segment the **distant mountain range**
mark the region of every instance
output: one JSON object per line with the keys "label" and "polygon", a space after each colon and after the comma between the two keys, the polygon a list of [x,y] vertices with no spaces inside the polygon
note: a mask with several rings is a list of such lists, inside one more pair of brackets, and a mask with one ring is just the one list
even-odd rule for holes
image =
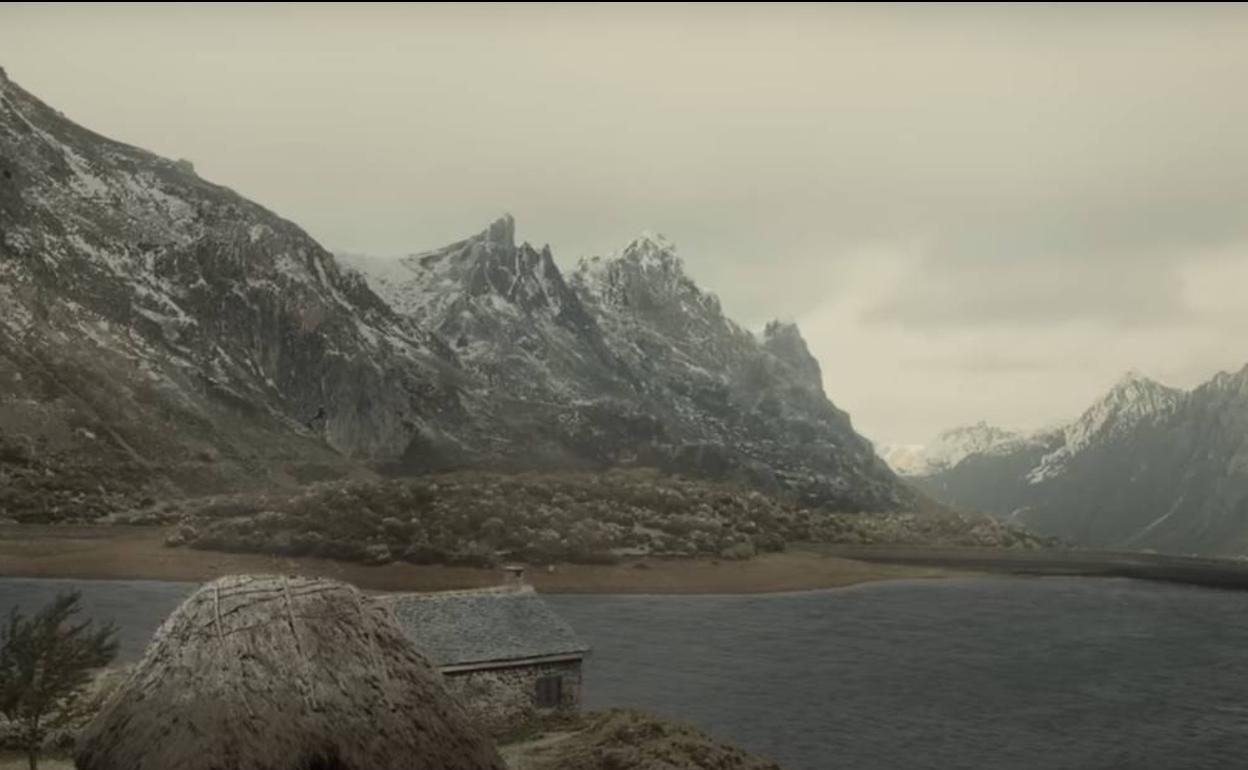
{"label": "distant mountain range", "polygon": [[1248,369],[1220,374],[1189,392],[1169,387],[1135,373],[1126,375],[1073,422],[1055,429],[1025,435],[981,424],[943,433],[930,447],[885,449],[881,452],[920,489],[950,505],[998,514],[1033,530],[1091,546],[1224,554],[1248,553]]}
{"label": "distant mountain range", "polygon": [[541,469],[642,464],[705,478],[730,479],[841,510],[885,511],[912,508],[917,500],[823,393],[819,367],[795,326],[774,322],[756,336],[725,317],[717,300],[689,279],[672,245],[655,234],[641,237],[612,257],[590,260],[565,276],[547,249],[516,243],[510,216],[457,243],[392,262],[342,256],[349,269],[295,225],[222,186],[201,179],[188,162],[168,160],[80,128],[0,73],[0,517],[82,518],[152,497],[350,475],[371,468],[407,472],[470,466]]}

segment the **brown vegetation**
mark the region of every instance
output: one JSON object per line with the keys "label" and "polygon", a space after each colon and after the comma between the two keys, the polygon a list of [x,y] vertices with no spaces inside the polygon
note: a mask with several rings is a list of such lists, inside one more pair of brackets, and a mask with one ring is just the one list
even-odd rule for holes
{"label": "brown vegetation", "polygon": [[161,627],[140,663],[83,733],[75,759],[78,770],[119,770],[139,767],[268,769],[407,770],[417,757],[424,766],[455,770],[505,770],[490,741],[477,730],[443,687],[436,672],[406,638],[390,613],[348,585],[332,581],[295,578],[234,576],[209,583],[186,600]]}
{"label": "brown vegetation", "polygon": [[783,551],[791,542],[923,544],[1030,548],[1050,542],[984,517],[944,513],[906,514],[852,514],[809,509],[753,491],[639,470],[598,473],[523,474],[457,473],[402,479],[321,483],[295,493],[223,496],[148,509],[121,518],[128,523],[177,523],[169,545],[234,552],[321,557],[368,564],[409,563],[489,568],[505,558],[536,564],[614,564],[635,557],[701,557],[743,561],[762,553]]}
{"label": "brown vegetation", "polygon": [[722,770],[781,770],[777,763],[720,742],[689,726],[663,720],[632,710],[613,710],[585,717],[579,729],[569,729],[503,748],[503,754],[513,770]]}
{"label": "brown vegetation", "polygon": [[[311,557],[288,557],[254,553],[229,553],[164,547],[165,527],[98,527],[9,525],[0,527],[0,575],[30,577],[69,577],[83,579],[147,579],[201,582],[229,574],[266,572],[331,577],[373,590],[428,591],[480,587],[498,584],[498,570],[395,562],[384,565],[368,565]],[[561,565],[529,571],[527,578],[543,593],[744,593],[827,588],[875,580],[939,576],[946,573],[942,569],[867,563],[824,555],[802,544],[781,553],[768,553],[740,563],[708,558],[680,559],[630,558],[613,565]]]}

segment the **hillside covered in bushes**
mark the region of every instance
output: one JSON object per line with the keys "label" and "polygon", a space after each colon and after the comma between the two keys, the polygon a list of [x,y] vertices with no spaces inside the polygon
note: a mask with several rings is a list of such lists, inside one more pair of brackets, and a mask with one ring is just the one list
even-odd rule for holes
{"label": "hillside covered in bushes", "polygon": [[324,482],[290,493],[231,495],[164,504],[117,517],[119,524],[176,524],[167,544],[210,550],[321,557],[376,564],[398,561],[488,567],[508,558],[537,563],[608,563],[639,556],[704,557],[745,560],[760,552],[784,550],[789,542],[961,545],[1030,548],[1052,543],[986,517],[946,513],[852,514],[805,508],[750,490],[635,470],[598,473],[521,474],[455,473],[404,479]]}

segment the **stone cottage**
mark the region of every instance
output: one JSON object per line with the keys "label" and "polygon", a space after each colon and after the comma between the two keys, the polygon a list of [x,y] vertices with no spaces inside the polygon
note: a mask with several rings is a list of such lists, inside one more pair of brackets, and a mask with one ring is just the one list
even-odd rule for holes
{"label": "stone cottage", "polygon": [[559,710],[576,710],[581,700],[582,663],[590,649],[523,578],[521,568],[511,568],[505,584],[485,589],[392,595],[386,598],[406,635],[439,668],[451,693],[459,699],[479,725],[497,735],[517,729],[539,715]]}

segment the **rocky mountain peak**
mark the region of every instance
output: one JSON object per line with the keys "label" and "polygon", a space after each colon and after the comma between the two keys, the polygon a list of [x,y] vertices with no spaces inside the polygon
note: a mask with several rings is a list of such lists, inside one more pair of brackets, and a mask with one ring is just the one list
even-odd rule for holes
{"label": "rocky mountain peak", "polygon": [[1008,451],[1028,442],[1029,437],[1021,433],[980,421],[975,423],[959,426],[942,431],[927,445],[899,445],[882,447],[881,452],[886,462],[900,474],[910,476],[922,476],[940,472],[956,466],[966,458],[977,455],[990,455]]}
{"label": "rocky mountain peak", "polygon": [[974,423],[955,427],[941,432],[937,439],[948,442],[956,442],[978,450],[995,445],[1002,441],[1012,439],[1018,436],[1017,432],[993,425],[985,421],[981,420]]}
{"label": "rocky mountain peak", "polygon": [[575,298],[554,261],[548,245],[539,249],[526,242],[516,246],[514,217],[506,213],[477,234],[444,247],[414,254],[396,261],[342,253],[338,257],[365,276],[370,286],[397,311],[436,331],[445,331],[442,327],[453,315],[463,312],[465,302],[483,303],[500,312],[549,313],[576,324],[585,321]]}
{"label": "rocky mountain peak", "polygon": [[718,298],[713,294],[704,291],[685,273],[683,262],[676,252],[676,248],[665,236],[647,231],[627,244],[623,249],[608,257],[594,257],[581,260],[573,282],[583,294],[590,295],[591,303],[619,308],[666,323],[687,323],[716,326],[726,323]]}
{"label": "rocky mountain peak", "polygon": [[1240,393],[1248,397],[1248,365],[1236,372],[1218,372],[1209,382],[1209,386],[1220,391]]}
{"label": "rocky mountain peak", "polygon": [[822,378],[820,366],[817,360],[811,353],[796,323],[773,320],[766,325],[763,332],[763,348],[793,368],[805,386],[822,390]]}
{"label": "rocky mountain peak", "polygon": [[506,249],[511,249],[515,247],[515,222],[511,214],[506,213],[493,222],[479,236],[484,242]]}
{"label": "rocky mountain peak", "polygon": [[412,271],[448,269],[468,270],[483,258],[492,255],[509,255],[516,250],[514,218],[509,214],[504,214],[475,235],[441,248],[416,253],[404,258],[402,262]]}
{"label": "rocky mountain peak", "polygon": [[945,503],[987,511],[1087,547],[1148,548],[1183,553],[1243,554],[1246,535],[1244,511],[1248,511],[1248,366],[1238,372],[1221,372],[1189,392],[1172,388],[1135,372],[1128,372],[1103,393],[1077,419],[983,463],[966,463],[917,480],[920,487]]}
{"label": "rocky mountain peak", "polygon": [[1104,423],[1104,418],[1113,415],[1125,418],[1140,418],[1172,410],[1184,391],[1164,385],[1133,370],[1123,375],[1104,396],[1085,413],[1079,422],[1084,423]]}
{"label": "rocky mountain peak", "polygon": [[683,264],[677,253],[676,246],[662,234],[646,230],[624,247],[619,256],[624,259],[635,261],[644,268],[683,271]]}
{"label": "rocky mountain peak", "polygon": [[1135,371],[1128,371],[1099,399],[1076,420],[1062,429],[1063,441],[1057,449],[1042,458],[1040,464],[1028,473],[1027,479],[1034,484],[1050,479],[1065,472],[1073,457],[1093,445],[1126,433],[1142,423],[1172,414],[1178,407],[1185,395],[1184,391],[1164,385]]}
{"label": "rocky mountain peak", "polygon": [[1135,370],[1129,370],[1121,376],[1104,396],[1104,400],[1114,400],[1122,402],[1128,402],[1159,397],[1163,398],[1177,391]]}

